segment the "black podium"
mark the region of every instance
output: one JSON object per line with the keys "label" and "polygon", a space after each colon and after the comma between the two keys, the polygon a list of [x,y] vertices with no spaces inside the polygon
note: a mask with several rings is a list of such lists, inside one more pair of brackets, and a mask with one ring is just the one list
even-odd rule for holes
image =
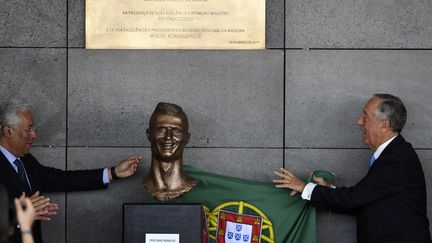
{"label": "black podium", "polygon": [[[153,242],[173,242],[172,237],[178,237],[180,243],[202,243],[203,215],[202,204],[139,204],[125,203],[123,206],[123,243],[140,243]],[[159,237],[160,240],[155,239]]]}

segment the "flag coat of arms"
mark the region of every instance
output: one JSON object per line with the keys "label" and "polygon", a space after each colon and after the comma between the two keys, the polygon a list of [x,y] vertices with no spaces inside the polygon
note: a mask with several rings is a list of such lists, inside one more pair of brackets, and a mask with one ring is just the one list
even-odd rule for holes
{"label": "flag coat of arms", "polygon": [[218,210],[218,227],[216,235],[217,241],[219,243],[259,243],[261,238],[262,217],[242,214],[240,214],[224,210]]}

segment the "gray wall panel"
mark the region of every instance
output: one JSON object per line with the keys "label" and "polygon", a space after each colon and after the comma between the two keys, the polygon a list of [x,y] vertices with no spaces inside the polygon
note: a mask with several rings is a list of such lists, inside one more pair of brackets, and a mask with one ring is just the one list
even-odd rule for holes
{"label": "gray wall panel", "polygon": [[266,48],[283,48],[284,46],[284,0],[266,0]]}
{"label": "gray wall panel", "polygon": [[430,40],[432,33],[432,20],[430,16],[432,12],[432,2],[427,0],[409,1],[396,1],[392,0],[386,1],[360,0],[340,1],[335,0],[325,1],[308,0],[304,1],[286,1],[286,48],[431,48],[432,44]]}
{"label": "gray wall panel", "polygon": [[85,47],[85,0],[68,0],[68,47]]}
{"label": "gray wall panel", "polygon": [[41,145],[64,146],[65,142],[66,97],[65,93],[66,89],[66,79],[65,50],[59,49],[30,49],[0,49],[0,102],[5,102],[13,98],[21,100],[29,104],[33,107],[33,117],[36,124],[36,129],[38,137],[34,144]]}
{"label": "gray wall panel", "polygon": [[60,207],[58,211],[57,215],[53,216],[51,220],[42,222],[42,234],[44,242],[48,243],[52,242],[53,243],[60,243],[65,242],[66,233],[65,232],[66,225],[65,224],[66,220],[65,216],[66,208],[65,193],[47,193],[46,196],[50,198],[51,202],[57,203]]}
{"label": "gray wall panel", "polygon": [[347,51],[325,50],[321,51],[286,51],[286,67],[287,71],[286,84],[286,147],[363,147],[361,139],[361,132],[357,124],[357,119],[361,115],[363,107],[366,102],[373,93],[392,93],[400,96],[407,106],[408,114],[407,124],[403,132],[407,139],[413,143],[415,147],[421,147],[431,148],[432,125],[430,121],[432,110],[432,98],[430,94],[432,74],[432,51],[377,51],[355,50]]}
{"label": "gray wall panel", "polygon": [[[45,242],[53,242],[58,243],[65,242],[65,214],[66,210],[65,197],[65,193],[60,192],[58,193],[50,193],[42,194],[46,197],[50,198],[50,201],[59,204],[59,210],[57,215],[52,217],[50,221],[44,221],[42,224],[42,232],[43,238]],[[66,168],[65,149],[60,147],[52,148],[37,147],[32,149],[31,153],[35,156],[42,165],[50,167],[53,167],[64,170]]]}
{"label": "gray wall panel", "polygon": [[66,47],[66,1],[57,1],[41,0],[37,1],[21,0],[8,1],[1,1],[0,17],[0,46],[37,47]]}
{"label": "gray wall panel", "polygon": [[332,211],[325,208],[317,208],[317,222],[316,226],[317,236],[317,243],[351,243],[356,242],[356,225],[354,217],[349,216],[332,212]]}
{"label": "gray wall panel", "polygon": [[184,108],[189,118],[191,131],[195,135],[189,146],[247,147],[282,147],[283,105],[283,78],[282,51],[219,52],[197,51],[188,52],[118,51],[94,51],[72,50],[69,57],[69,137],[70,145],[93,145],[126,146],[149,145],[144,135],[150,115],[159,101],[176,102]]}

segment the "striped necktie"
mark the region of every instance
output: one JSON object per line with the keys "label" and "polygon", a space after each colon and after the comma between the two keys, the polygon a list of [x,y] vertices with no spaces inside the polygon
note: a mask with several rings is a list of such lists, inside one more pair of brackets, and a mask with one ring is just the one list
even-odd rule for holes
{"label": "striped necktie", "polygon": [[[24,184],[27,190],[26,193],[31,193],[31,189],[27,179],[26,172],[22,163],[20,159],[17,158],[13,163],[17,166],[17,171],[19,176],[21,180]],[[29,196],[31,195],[26,195]]]}

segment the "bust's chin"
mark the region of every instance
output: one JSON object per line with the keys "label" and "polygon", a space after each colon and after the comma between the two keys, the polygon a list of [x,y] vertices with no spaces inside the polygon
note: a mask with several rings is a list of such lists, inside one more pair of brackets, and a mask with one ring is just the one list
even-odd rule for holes
{"label": "bust's chin", "polygon": [[174,163],[180,159],[182,158],[174,155],[158,155],[160,156],[156,157],[159,161],[169,163]]}

